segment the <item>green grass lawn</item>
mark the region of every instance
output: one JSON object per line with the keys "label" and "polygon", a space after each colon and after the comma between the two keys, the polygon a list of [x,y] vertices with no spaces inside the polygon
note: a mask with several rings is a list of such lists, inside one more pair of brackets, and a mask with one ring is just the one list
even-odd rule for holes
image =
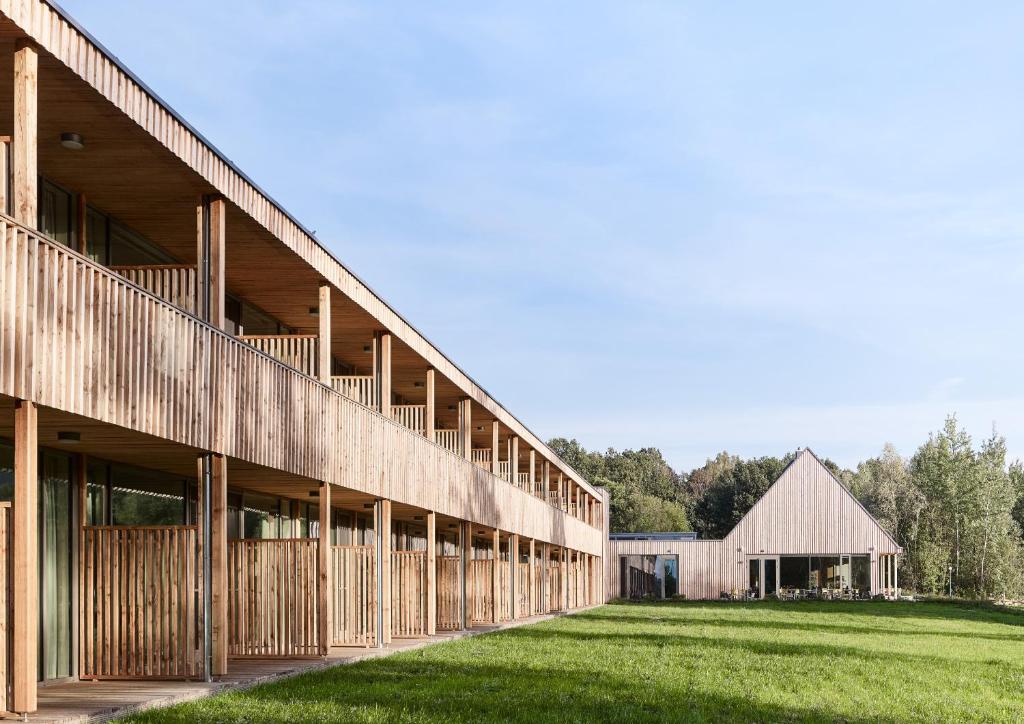
{"label": "green grass lawn", "polygon": [[1024,615],[942,603],[713,603],[616,604],[543,623],[447,643],[144,714],[134,722],[265,722],[288,721],[424,722],[495,721],[538,722],[653,721],[845,721],[1024,721]]}

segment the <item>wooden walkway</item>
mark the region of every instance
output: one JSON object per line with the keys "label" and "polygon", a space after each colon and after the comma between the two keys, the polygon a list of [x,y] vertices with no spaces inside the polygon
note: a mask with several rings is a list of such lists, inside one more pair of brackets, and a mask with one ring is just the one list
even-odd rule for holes
{"label": "wooden walkway", "polygon": [[547,614],[494,625],[476,625],[466,631],[443,632],[429,638],[397,640],[383,648],[332,648],[327,659],[231,660],[229,674],[211,683],[188,681],[87,681],[53,684],[40,687],[38,712],[27,717],[29,722],[61,723],[106,721],[133,712],[195,700],[223,691],[242,689],[307,672],[379,657],[443,642],[538,622],[587,610],[583,608],[564,613]]}

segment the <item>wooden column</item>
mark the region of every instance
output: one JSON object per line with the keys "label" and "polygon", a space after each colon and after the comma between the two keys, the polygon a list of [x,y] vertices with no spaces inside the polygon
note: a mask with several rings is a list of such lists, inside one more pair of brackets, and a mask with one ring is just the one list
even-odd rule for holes
{"label": "wooden column", "polygon": [[500,425],[498,420],[494,420],[492,424],[492,472],[495,476],[499,476],[499,464],[500,450],[499,446],[500,430]]}
{"label": "wooden column", "polygon": [[331,385],[332,367],[331,288],[328,283],[322,282],[319,287],[318,304],[318,320],[319,328],[318,351],[318,374],[320,381],[329,386]]}
{"label": "wooden column", "polygon": [[568,610],[568,603],[569,599],[568,594],[569,587],[568,566],[569,561],[568,559],[569,553],[568,549],[563,546],[561,550],[561,589],[560,593],[561,599],[561,610]]}
{"label": "wooden column", "polygon": [[333,586],[333,571],[331,529],[331,485],[327,482],[321,482],[319,490],[319,538],[318,543],[319,569],[319,638],[321,655],[326,656],[329,652],[333,628],[332,594]]}
{"label": "wooden column", "polygon": [[472,539],[470,523],[464,521],[460,523],[459,530],[460,572],[460,597],[461,619],[461,629],[469,628],[467,598],[467,571],[469,562],[472,558]]}
{"label": "wooden column", "polygon": [[500,532],[496,528],[493,533],[493,559],[491,569],[492,605],[492,623],[498,623],[500,619],[501,596],[500,587],[500,580],[498,572],[498,568],[500,564]]}
{"label": "wooden column", "polygon": [[518,588],[519,542],[519,534],[514,534],[510,536],[509,550],[510,562],[510,577],[511,617],[514,620],[520,617]]}
{"label": "wooden column", "polygon": [[531,494],[536,495],[537,480],[536,473],[536,452],[532,448],[529,452],[529,480],[530,478],[529,491]]}
{"label": "wooden column", "polygon": [[377,502],[380,508],[378,518],[380,522],[379,538],[380,558],[378,569],[380,577],[380,598],[379,605],[381,616],[380,639],[383,644],[391,643],[391,619],[392,601],[391,578],[392,560],[391,501],[385,499]]}
{"label": "wooden column", "polygon": [[514,485],[519,486],[518,473],[519,445],[519,440],[518,436],[513,436],[511,439],[511,448],[509,464],[509,468],[510,482]]}
{"label": "wooden column", "polygon": [[13,212],[12,208],[13,202],[8,185],[8,181],[11,177],[11,160],[10,156],[12,136],[0,136],[0,181],[0,211],[13,217]]}
{"label": "wooden column", "polygon": [[535,539],[531,538],[529,544],[529,556],[528,573],[530,588],[530,592],[528,604],[529,608],[527,615],[532,615],[536,609],[536,604],[538,592],[536,589],[536,580]]}
{"label": "wooden column", "polygon": [[12,580],[13,617],[11,657],[13,663],[12,692],[12,711],[19,713],[32,713],[37,709],[37,688],[39,632],[38,509],[38,469],[37,407],[31,401],[18,400],[15,404],[14,431],[14,475]]}
{"label": "wooden column", "polygon": [[228,610],[228,535],[227,514],[228,504],[226,459],[223,455],[213,454],[212,458],[211,497],[210,503],[211,509],[211,620],[212,654],[211,673],[215,676],[223,676],[227,674],[228,664],[229,631]]}
{"label": "wooden column", "polygon": [[219,329],[225,329],[225,284],[226,202],[222,196],[203,196],[197,207],[197,316]]}
{"label": "wooden column", "polygon": [[472,459],[472,403],[470,398],[465,398],[459,401],[459,417],[463,454],[466,459]]}
{"label": "wooden column", "polygon": [[894,554],[892,557],[893,575],[893,595],[898,599],[900,594],[898,580],[898,554]]}
{"label": "wooden column", "polygon": [[426,630],[427,635],[436,635],[436,617],[437,592],[436,569],[436,551],[437,547],[436,534],[436,513],[432,511],[427,513],[426,518],[426,586],[427,608]]}
{"label": "wooden column", "polygon": [[[13,175],[12,188],[14,219],[30,228],[38,227],[37,206],[37,177],[38,121],[37,102],[38,80],[38,55],[35,47],[24,40],[18,40],[14,56],[13,108],[14,114],[14,128],[12,156]],[[32,669],[33,678],[36,672]]]}
{"label": "wooden column", "polygon": [[545,459],[542,466],[542,487],[543,493],[542,497],[546,502],[549,498],[550,490],[550,462]]}
{"label": "wooden column", "polygon": [[391,415],[392,393],[392,374],[391,363],[392,337],[390,333],[382,332],[378,334],[378,348],[377,363],[379,368],[377,373],[379,389],[379,409],[382,415],[390,419]]}
{"label": "wooden column", "polygon": [[435,394],[435,369],[427,369],[425,386],[426,390],[425,419],[425,435],[428,440],[435,443],[435,423],[436,419]]}

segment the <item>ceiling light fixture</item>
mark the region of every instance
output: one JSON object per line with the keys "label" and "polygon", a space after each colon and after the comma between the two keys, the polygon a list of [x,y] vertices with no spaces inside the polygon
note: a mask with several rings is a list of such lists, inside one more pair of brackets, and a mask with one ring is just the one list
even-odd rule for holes
{"label": "ceiling light fixture", "polygon": [[63,147],[70,150],[80,150],[84,148],[85,141],[83,137],[79,134],[71,132],[65,132],[60,135],[60,142]]}
{"label": "ceiling light fixture", "polygon": [[70,443],[77,443],[81,441],[81,435],[79,432],[71,431],[59,431],[57,434],[57,439],[59,442]]}

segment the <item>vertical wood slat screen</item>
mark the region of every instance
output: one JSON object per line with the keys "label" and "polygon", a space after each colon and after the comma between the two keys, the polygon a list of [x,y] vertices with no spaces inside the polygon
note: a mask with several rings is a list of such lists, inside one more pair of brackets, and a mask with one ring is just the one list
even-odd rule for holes
{"label": "vertical wood slat screen", "polygon": [[533,577],[532,581],[533,587],[532,594],[532,614],[539,615],[546,612],[546,603],[542,596],[544,591],[543,584],[546,572],[543,561],[534,561],[533,568]]}
{"label": "vertical wood slat screen", "polygon": [[347,375],[345,376],[332,376],[331,381],[332,388],[346,397],[360,404],[372,409],[376,408],[376,395],[373,375]]}
{"label": "vertical wood slat screen", "polygon": [[377,588],[374,546],[341,546],[332,546],[333,616],[332,646],[371,646],[376,644],[376,612]]}
{"label": "vertical wood slat screen", "polygon": [[175,678],[189,679],[202,677],[201,633],[202,622],[198,596],[201,578],[197,546],[197,528],[193,526],[86,526],[83,530],[84,549],[80,557],[80,577],[83,619],[80,623],[81,679]]}
{"label": "vertical wood slat screen", "polygon": [[391,568],[392,582],[392,635],[397,638],[426,636],[426,551],[393,551]]}
{"label": "vertical wood slat screen", "polygon": [[511,572],[509,561],[500,559],[496,562],[498,569],[499,613],[499,621],[507,621],[511,619],[511,590],[510,586]]}
{"label": "vertical wood slat screen", "polygon": [[547,591],[548,595],[547,606],[547,611],[559,611],[563,609],[563,587],[564,583],[561,573],[561,564],[555,560],[548,563],[548,572]]}
{"label": "vertical wood slat screen", "polygon": [[245,539],[228,541],[228,601],[229,655],[238,658],[298,657],[319,657],[318,590],[319,576],[318,539]]}
{"label": "vertical wood slat screen", "polygon": [[530,573],[530,564],[525,562],[517,562],[516,567],[517,574],[516,589],[517,609],[519,613],[519,617],[525,617],[531,615],[530,603],[532,598],[532,583]]}
{"label": "vertical wood slat screen", "polygon": [[498,461],[498,471],[497,475],[502,479],[508,482],[513,482],[510,480],[511,476],[511,469],[509,461]]}
{"label": "vertical wood slat screen", "polygon": [[490,471],[491,469],[491,456],[492,452],[490,448],[474,448],[471,452],[471,458],[472,462]]}
{"label": "vertical wood slat screen", "polygon": [[240,335],[238,339],[256,348],[277,360],[311,377],[317,377],[318,359],[318,335]]}
{"label": "vertical wood slat screen", "polygon": [[460,556],[438,556],[436,561],[437,571],[436,577],[437,597],[436,613],[438,630],[457,630],[461,628],[460,568],[461,562]]}
{"label": "vertical wood slat screen", "polygon": [[490,623],[492,618],[492,593],[491,572],[493,565],[493,560],[472,560],[467,562],[467,599],[468,617],[470,623]]}
{"label": "vertical wood slat screen", "polygon": [[426,405],[391,405],[391,418],[416,433],[421,435],[425,434],[425,421]]}
{"label": "vertical wood slat screen", "polygon": [[10,502],[0,502],[0,711],[9,711],[7,694],[10,686],[13,669],[10,659],[8,646],[11,623],[8,616],[10,609],[10,581],[12,546],[12,510]]}
{"label": "vertical wood slat screen", "polygon": [[195,265],[141,265],[139,266],[112,266],[108,268],[153,294],[191,314],[196,314],[197,274]]}

